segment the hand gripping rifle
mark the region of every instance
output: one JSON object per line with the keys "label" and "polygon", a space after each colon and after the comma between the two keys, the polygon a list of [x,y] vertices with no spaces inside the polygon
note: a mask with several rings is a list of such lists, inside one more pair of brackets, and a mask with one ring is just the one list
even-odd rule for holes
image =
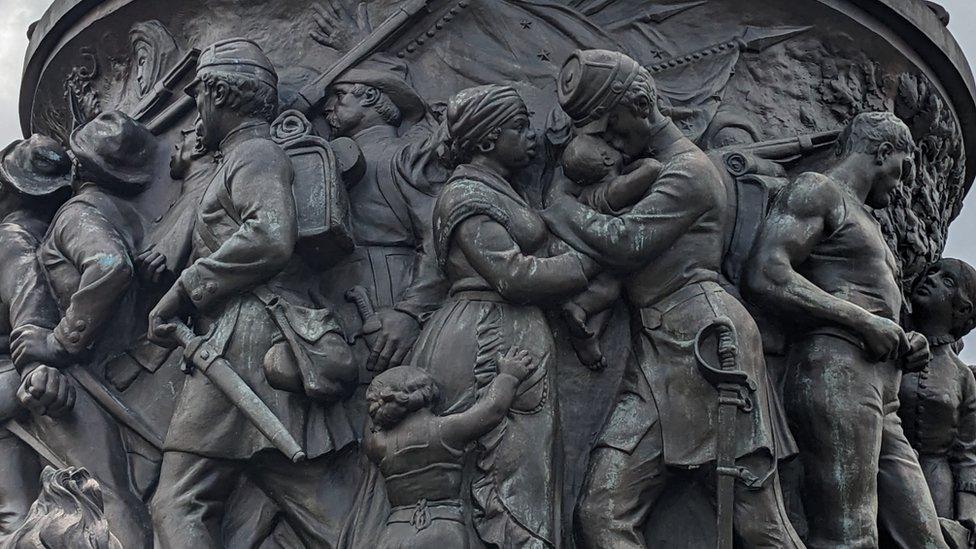
{"label": "hand gripping rifle", "polygon": [[[733,549],[734,492],[736,479],[742,479],[748,482],[754,479],[749,471],[735,465],[736,453],[736,420],[739,412],[750,413],[754,405],[749,395],[757,390],[756,383],[743,371],[739,369],[736,363],[738,351],[736,329],[730,318],[722,316],[701,329],[696,336],[694,350],[699,371],[708,382],[716,388],[719,394],[719,404],[716,449],[717,491],[717,548],[722,549]],[[713,334],[717,335],[719,366],[715,367],[709,364],[702,354],[702,344]]]}
{"label": "hand gripping rifle", "polygon": [[176,328],[174,336],[184,350],[185,357],[223,393],[258,429],[279,450],[295,463],[306,460],[306,454],[282,423],[224,358],[212,355],[212,351],[203,346],[204,338],[196,336],[190,328],[181,322],[174,321]]}

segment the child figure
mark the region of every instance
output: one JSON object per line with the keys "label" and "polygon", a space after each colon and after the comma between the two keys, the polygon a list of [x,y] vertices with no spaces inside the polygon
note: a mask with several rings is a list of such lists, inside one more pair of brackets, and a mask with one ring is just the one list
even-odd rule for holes
{"label": "child figure", "polygon": [[513,347],[497,359],[498,374],[484,389],[484,393],[475,404],[464,412],[442,416],[435,415],[431,410],[439,398],[439,389],[433,378],[425,370],[410,366],[394,367],[377,376],[368,387],[366,395],[371,425],[364,442],[366,455],[379,469],[385,480],[388,496],[392,509],[377,549],[471,549],[483,546],[474,531],[466,526],[464,505],[461,497],[462,465],[466,446],[488,433],[504,420],[514,400],[518,385],[535,370],[536,364],[528,352]]}
{"label": "child figure", "polygon": [[900,406],[898,413],[902,421],[906,437],[919,454],[919,462],[929,486],[939,517],[959,521],[971,529],[976,527],[976,381],[971,370],[956,354],[954,343],[976,327],[976,269],[957,259],[942,259],[930,269],[912,295],[911,328],[927,336],[932,358],[927,366],[919,372],[904,374],[899,394]]}
{"label": "child figure", "polygon": [[[652,159],[642,159],[625,167],[621,153],[601,139],[592,135],[582,134],[572,138],[563,153],[562,162],[564,174],[583,189],[578,198],[581,202],[605,214],[618,214],[624,212],[642,199],[661,173],[662,163]],[[619,299],[621,292],[621,282],[613,275],[604,271],[592,281],[587,289],[575,296],[561,307],[569,328],[573,346],[582,363],[593,370],[601,370],[607,365],[600,343],[600,335],[607,325],[612,305]]]}

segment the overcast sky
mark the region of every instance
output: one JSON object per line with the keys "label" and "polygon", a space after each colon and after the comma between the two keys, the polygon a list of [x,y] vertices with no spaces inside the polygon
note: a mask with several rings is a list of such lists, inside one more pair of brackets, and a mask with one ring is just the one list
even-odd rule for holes
{"label": "overcast sky", "polygon": [[[17,104],[23,60],[27,44],[26,30],[31,21],[37,20],[50,3],[46,0],[0,0],[0,58],[0,146],[21,136]],[[969,195],[962,214],[952,226],[946,255],[963,259],[976,265],[976,191]],[[976,64],[976,0],[940,0],[951,13],[951,29],[972,63]],[[967,338],[967,347],[963,355],[970,364],[976,364],[976,332]]]}

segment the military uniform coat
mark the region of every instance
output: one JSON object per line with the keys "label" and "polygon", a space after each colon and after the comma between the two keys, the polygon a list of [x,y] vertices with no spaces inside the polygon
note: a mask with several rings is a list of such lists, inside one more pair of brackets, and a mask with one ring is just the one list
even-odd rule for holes
{"label": "military uniform coat", "polygon": [[[292,263],[297,234],[296,209],[292,193],[293,169],[288,156],[269,139],[269,126],[265,123],[248,123],[231,132],[220,145],[222,163],[200,201],[193,243],[194,263],[181,273],[178,282],[197,310],[193,322],[195,333],[208,336],[204,346],[210,357],[222,356],[275,414],[304,449],[310,459],[344,447],[357,438],[340,404],[326,406],[312,401],[304,395],[271,388],[262,365],[265,354],[280,337],[279,329],[263,304],[251,291],[257,286],[270,283],[270,289],[276,289],[276,280]],[[163,449],[193,453],[210,458],[245,459],[274,446],[204,375],[196,371],[185,381]],[[322,325],[328,329],[338,329],[333,323]],[[235,210],[231,216],[225,204]]]}

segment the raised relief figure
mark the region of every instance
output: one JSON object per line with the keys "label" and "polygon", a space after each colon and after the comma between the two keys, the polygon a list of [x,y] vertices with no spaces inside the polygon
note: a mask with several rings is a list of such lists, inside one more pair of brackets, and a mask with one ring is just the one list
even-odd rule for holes
{"label": "raised relief figure", "polygon": [[[0,152],[0,261],[4,267],[0,273],[0,331],[3,347],[0,351],[0,420],[18,421],[25,411],[24,405],[38,414],[57,416],[72,409],[76,390],[55,367],[64,366],[66,357],[64,353],[48,354],[45,339],[60,318],[56,303],[48,288],[46,276],[36,257],[36,251],[57,206],[67,198],[70,186],[70,160],[64,148],[48,137],[35,135],[28,139],[15,141]],[[0,536],[7,536],[23,522],[40,488],[41,457],[23,440],[5,427],[0,433],[0,508]],[[36,330],[41,337],[26,337],[13,354],[11,342],[17,335]]]}
{"label": "raised relief figure", "polygon": [[911,173],[914,142],[906,125],[892,113],[874,112],[857,115],[840,138],[835,164],[823,173],[805,173],[780,192],[760,232],[746,267],[745,295],[783,321],[791,336],[784,399],[805,468],[804,503],[809,524],[808,548],[877,547],[879,524],[900,547],[946,547],[925,478],[898,419],[898,393],[903,369],[918,369],[930,359],[924,335],[906,332],[895,322],[903,306],[896,262],[870,209],[887,207],[892,193]]}
{"label": "raised relief figure", "polygon": [[970,367],[961,360],[953,349],[953,344],[971,331],[976,325],[976,269],[958,259],[943,259],[932,266],[911,295],[912,311],[910,325],[928,339],[932,359],[920,371],[903,374],[899,395],[899,413],[906,437],[916,451],[939,517],[958,520],[972,529],[976,527],[976,382]]}
{"label": "raised relief figure", "polygon": [[[64,315],[53,329],[26,330],[15,339],[14,346],[35,346],[50,357],[67,356],[61,363],[79,362],[71,371],[73,377],[83,379],[103,395],[110,393],[107,386],[111,373],[104,365],[104,360],[119,353],[145,332],[145,326],[133,313],[143,298],[136,280],[133,257],[143,227],[129,198],[145,189],[152,179],[151,166],[157,143],[148,130],[121,112],[112,111],[100,114],[71,134],[70,146],[76,162],[75,195],[57,211],[37,254]],[[86,467],[105,487],[106,513],[116,525],[118,537],[126,546],[143,547],[151,544],[151,530],[147,507],[135,490],[127,450],[129,433],[94,394],[81,390],[72,416],[85,426],[42,423],[41,438],[68,465]]]}
{"label": "raised relief figure", "polygon": [[[188,375],[166,437],[159,484],[153,502],[155,532],[161,547],[220,547],[225,502],[244,474],[273,501],[303,544],[312,547],[334,547],[360,478],[354,452],[355,431],[341,403],[353,358],[329,310],[315,308],[311,296],[283,283],[299,260],[293,253],[297,239],[296,208],[292,192],[293,168],[285,152],[270,139],[270,123],[278,112],[277,77],[274,67],[256,43],[240,38],[220,41],[206,48],[200,56],[196,79],[186,90],[195,98],[201,121],[198,127],[206,147],[218,156],[220,164],[197,206],[192,245],[192,261],[150,314],[150,336],[161,344],[185,346]],[[324,376],[326,391],[311,395],[306,374]],[[189,316],[196,336],[187,342],[179,324]],[[281,450],[283,440],[296,448],[286,456]]]}
{"label": "raised relief figure", "polygon": [[[542,214],[553,233],[607,267],[623,272],[627,298],[635,320],[632,331],[638,360],[627,366],[615,406],[590,455],[589,468],[577,510],[576,531],[580,547],[646,547],[642,529],[667,480],[677,474],[696,475],[716,487],[716,462],[725,462],[720,477],[735,469],[734,485],[719,479],[721,502],[733,497],[734,506],[720,511],[720,521],[731,526],[745,545],[756,547],[798,547],[803,546],[786,516],[777,473],[777,458],[791,454],[791,442],[781,408],[768,384],[758,327],[743,306],[719,284],[725,229],[726,191],[712,162],[659,109],[654,81],[647,71],[628,56],[603,49],[576,52],[564,65],[558,79],[560,104],[582,133],[595,134],[630,159],[653,158],[665,165],[647,193],[628,211],[615,215],[601,214],[576,198],[581,191],[567,178],[557,178],[550,193],[551,205]],[[748,378],[730,421],[721,420],[719,392],[700,371],[694,348],[700,332],[725,318],[738,334],[736,368]],[[735,433],[724,446],[716,441],[725,432]]]}
{"label": "raised relief figure", "polygon": [[528,350],[538,363],[534,372],[523,382],[504,422],[480,439],[477,466],[470,484],[474,526],[486,545],[500,547],[539,548],[560,547],[560,486],[555,373],[555,342],[542,306],[554,305],[582,291],[597,270],[595,263],[574,250],[549,258],[546,253],[551,236],[540,218],[515,185],[519,171],[525,169],[535,156],[536,134],[530,127],[528,109],[519,94],[510,86],[490,85],[463,90],[449,100],[446,118],[449,135],[447,155],[456,168],[434,206],[433,234],[438,262],[450,283],[450,297],[425,325],[411,363],[428,371],[442,389],[442,399],[435,412],[447,414],[468,410],[497,374],[496,356],[513,345]]}
{"label": "raised relief figure", "polygon": [[[565,176],[584,189],[578,198],[593,209],[605,214],[623,213],[643,197],[657,178],[662,168],[661,163],[651,158],[643,158],[628,166],[623,166],[623,156],[603,140],[589,134],[581,134],[573,138],[567,145],[563,153],[561,163]],[[592,369],[601,369],[607,365],[600,342],[600,335],[606,327],[612,307],[621,297],[621,283],[612,273],[601,273],[590,284],[586,290],[575,296],[562,306],[562,311],[570,330],[574,347],[582,363]]]}
{"label": "raised relief figure", "polygon": [[527,351],[512,348],[497,358],[498,372],[475,404],[465,411],[441,416],[432,412],[439,399],[439,389],[435,380],[424,370],[410,366],[396,367],[377,376],[369,386],[366,396],[372,426],[365,437],[364,448],[367,456],[381,469],[392,508],[377,549],[408,547],[416,549],[468,549],[484,546],[465,522],[465,507],[462,495],[462,470],[466,447],[498,426],[508,413],[520,383],[534,372],[535,363]]}
{"label": "raised relief figure", "polygon": [[[369,347],[368,368],[380,371],[404,362],[419,333],[422,321],[444,299],[444,284],[430,250],[424,251],[424,242],[429,239],[431,210],[438,190],[450,173],[439,164],[437,153],[440,134],[423,123],[428,107],[408,81],[405,63],[389,56],[377,55],[344,72],[329,87],[323,113],[335,137],[350,137],[361,148],[366,164],[365,175],[348,188],[356,250],[326,273],[325,293],[334,303],[342,303],[344,293],[354,286],[366,287],[377,311],[363,324],[363,312],[349,306],[338,309],[343,323],[352,333],[364,332]],[[352,47],[356,38],[367,32],[369,26],[361,9],[358,22],[340,18],[345,11],[331,0],[326,9],[318,9],[316,19],[323,33],[318,39],[327,45],[344,50]],[[362,353],[361,360],[367,361],[367,353]],[[401,135],[401,127],[409,133]]]}

